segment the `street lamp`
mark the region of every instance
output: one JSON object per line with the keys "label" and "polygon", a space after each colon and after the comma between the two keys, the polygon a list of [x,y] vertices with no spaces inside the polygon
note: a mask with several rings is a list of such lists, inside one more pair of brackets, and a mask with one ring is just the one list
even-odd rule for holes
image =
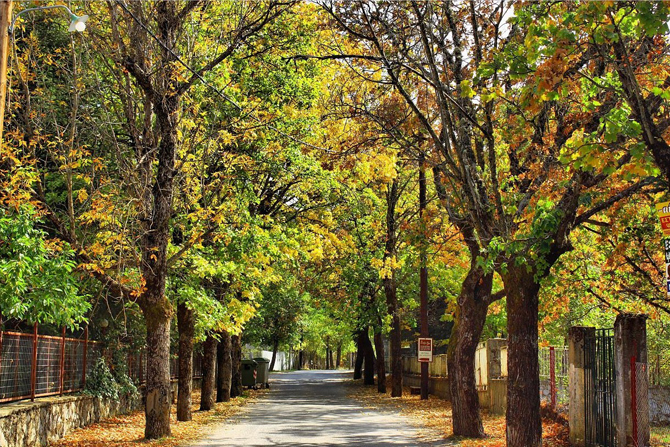
{"label": "street lamp", "polygon": [[73,32],[81,32],[85,30],[88,17],[87,15],[79,16],[75,15],[67,6],[61,5],[53,5],[26,9],[21,11],[10,21],[12,14],[13,0],[0,0],[0,145],[2,145],[2,141],[4,126],[5,100],[6,94],[6,83],[9,34],[13,33],[15,23],[19,16],[29,12],[58,8],[65,9],[69,15],[71,20],[68,31]]}
{"label": "street lamp", "polygon": [[86,26],[86,22],[88,19],[88,15],[78,16],[71,11],[67,6],[63,5],[51,5],[41,7],[29,8],[21,11],[15,15],[8,29],[9,34],[13,33],[16,20],[22,15],[26,13],[35,11],[59,8],[65,9],[69,15],[71,20],[68,30],[70,32],[81,32],[85,30]]}

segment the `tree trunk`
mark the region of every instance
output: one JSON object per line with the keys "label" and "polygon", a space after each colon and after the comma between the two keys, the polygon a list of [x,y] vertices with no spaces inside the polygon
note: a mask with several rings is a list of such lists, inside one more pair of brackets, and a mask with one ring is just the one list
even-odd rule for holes
{"label": "tree trunk", "polygon": [[354,380],[359,380],[362,376],[362,372],[364,357],[364,343],[363,339],[364,335],[364,331],[360,330],[357,334],[356,344],[357,348],[354,367]]}
{"label": "tree trunk", "polygon": [[379,393],[386,393],[386,381],[385,358],[383,336],[380,329],[376,330],[374,336],[374,341],[376,353],[377,380],[378,390]]}
{"label": "tree trunk", "polygon": [[[391,393],[392,397],[402,397],[402,389],[401,326],[400,317],[398,311],[397,288],[394,270],[389,276],[385,277],[383,281],[387,307],[389,314],[392,318],[390,337],[391,361],[392,389]],[[388,191],[387,196],[386,232],[385,255],[385,259],[394,257],[396,253],[397,232],[396,207],[399,196],[398,180],[394,180]]]}
{"label": "tree trunk", "polygon": [[326,347],[325,358],[326,364],[325,369],[329,370],[330,368],[331,370],[330,361],[330,350],[328,346]]}
{"label": "tree trunk", "polygon": [[[146,439],[156,439],[161,437],[170,436],[170,417],[171,396],[170,373],[170,329],[171,319],[166,312],[156,312],[155,307],[152,312],[144,312],[147,329],[147,362],[145,415],[146,419],[145,434]],[[166,299],[165,307],[170,306]]]}
{"label": "tree trunk", "polygon": [[508,271],[503,276],[507,297],[508,357],[508,377],[507,408],[513,410],[507,411],[506,418],[507,429],[506,434],[508,447],[540,447],[542,440],[542,431],[540,411],[540,395],[538,349],[538,295],[540,286],[534,279],[534,273],[528,273],[525,265],[520,267],[508,267]]}
{"label": "tree trunk", "polygon": [[241,344],[241,334],[239,335],[233,335],[231,338],[232,351],[231,352],[232,369],[231,386],[231,398],[242,395],[241,366],[242,349]]}
{"label": "tree trunk", "polygon": [[370,341],[367,328],[362,332],[363,336],[362,339],[363,343],[364,361],[364,385],[374,385],[374,373],[375,357],[371,341]]}
{"label": "tree trunk", "polygon": [[397,311],[397,292],[394,272],[390,278],[384,278],[384,286],[388,310],[392,318],[391,333],[390,331],[391,369],[392,378],[391,388],[391,393],[392,397],[402,397],[402,381],[401,332],[401,325],[400,318]]}
{"label": "tree trunk", "polygon": [[298,360],[298,365],[297,369],[300,370],[304,369],[303,368],[304,362],[304,352],[302,349],[299,351]]}
{"label": "tree trunk", "polygon": [[177,405],[177,421],[190,421],[192,418],[191,411],[192,399],[193,353],[194,321],[194,313],[185,303],[179,302],[177,309],[179,340],[178,356],[179,362],[178,394]]}
{"label": "tree trunk", "polygon": [[333,357],[334,353],[332,349],[330,349],[329,354],[330,365],[330,369],[335,369],[335,366]]}
{"label": "tree trunk", "polygon": [[480,438],[484,436],[484,432],[480,412],[479,400],[475,377],[475,358],[477,346],[486,320],[487,310],[490,302],[493,274],[487,275],[473,263],[462,285],[461,292],[457,300],[457,306],[455,321],[449,341],[447,363],[452,406],[453,435]]}
{"label": "tree trunk", "polygon": [[230,401],[231,395],[232,367],[232,358],[231,354],[232,348],[232,343],[230,334],[226,331],[221,331],[220,334],[221,339],[218,350],[218,366],[217,395],[216,402],[226,402]]}
{"label": "tree trunk", "polygon": [[342,345],[340,342],[337,347],[336,354],[336,360],[335,369],[339,369],[341,363]]}
{"label": "tree trunk", "polygon": [[207,411],[213,408],[215,401],[215,393],[214,395],[215,385],[216,362],[217,356],[217,348],[218,342],[212,335],[208,335],[204,343],[203,349],[202,382],[200,411]]}
{"label": "tree trunk", "polygon": [[273,343],[273,350],[271,360],[269,367],[269,371],[273,371],[274,369],[277,354],[279,345],[279,342],[276,338]]}

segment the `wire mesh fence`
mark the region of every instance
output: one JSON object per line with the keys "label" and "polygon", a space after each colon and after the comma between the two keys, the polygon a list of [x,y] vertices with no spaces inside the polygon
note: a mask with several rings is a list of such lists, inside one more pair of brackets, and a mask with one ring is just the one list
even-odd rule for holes
{"label": "wire mesh fence", "polygon": [[[85,388],[87,372],[92,371],[96,362],[104,355],[103,346],[100,342],[88,340],[87,330],[82,338],[65,337],[65,333],[59,337],[55,336],[39,335],[36,330],[32,333],[6,332],[0,331],[0,403],[80,391]],[[146,351],[142,349],[136,353],[128,355],[126,367],[128,375],[137,385],[145,383],[147,367]],[[196,353],[193,359],[193,378],[202,378],[202,354]],[[175,356],[170,359],[170,374],[173,379],[178,378],[178,360]]]}
{"label": "wire mesh fence", "polygon": [[86,373],[100,356],[101,350],[98,342],[88,340],[87,330],[83,339],[66,337],[65,333],[60,337],[41,335],[37,334],[37,327],[32,334],[13,332],[0,332],[0,402],[5,402],[82,390],[85,384]]}
{"label": "wire mesh fence", "polygon": [[568,351],[568,347],[541,347],[539,351],[540,391],[542,401],[555,407],[565,407],[569,402],[569,377],[568,373],[569,369]]}

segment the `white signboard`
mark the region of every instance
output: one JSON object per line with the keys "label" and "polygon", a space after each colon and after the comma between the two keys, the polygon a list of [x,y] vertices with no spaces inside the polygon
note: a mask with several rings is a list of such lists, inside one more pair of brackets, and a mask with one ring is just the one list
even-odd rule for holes
{"label": "white signboard", "polygon": [[433,338],[418,338],[418,362],[432,362],[433,344]]}

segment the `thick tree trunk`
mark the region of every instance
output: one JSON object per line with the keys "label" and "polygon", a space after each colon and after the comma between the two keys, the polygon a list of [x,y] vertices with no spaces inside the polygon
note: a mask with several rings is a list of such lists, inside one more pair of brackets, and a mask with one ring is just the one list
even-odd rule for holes
{"label": "thick tree trunk", "polygon": [[452,407],[452,422],[454,435],[475,438],[483,437],[484,433],[480,411],[478,392],[476,388],[475,371],[475,358],[477,346],[486,320],[487,310],[490,302],[493,274],[487,275],[473,264],[462,285],[461,292],[457,300],[457,309],[455,317],[455,323],[449,340],[447,361]]}
{"label": "thick tree trunk", "polygon": [[216,370],[217,348],[218,342],[213,336],[208,335],[204,343],[203,350],[202,381],[200,410],[205,411],[210,410],[214,407],[215,399],[215,376]]}
{"label": "thick tree trunk", "polygon": [[178,357],[179,361],[178,395],[177,404],[177,421],[189,421],[193,418],[191,414],[192,396],[193,362],[194,312],[187,307],[185,303],[179,302],[177,309],[177,313],[179,337]]}
{"label": "thick tree trunk", "polygon": [[273,350],[271,360],[269,367],[269,371],[274,371],[274,368],[277,354],[279,345],[279,342],[276,338],[273,343]]}
{"label": "thick tree trunk", "polygon": [[298,360],[298,365],[297,369],[300,370],[302,370],[304,365],[304,351],[302,350],[299,351]]}
{"label": "thick tree trunk", "polygon": [[241,367],[242,350],[241,341],[241,335],[233,335],[231,338],[232,351],[231,352],[232,369],[231,386],[231,398],[239,396],[242,394]]}
{"label": "thick tree trunk", "polygon": [[341,342],[340,344],[338,344],[336,352],[336,360],[335,369],[339,369],[341,362],[342,346]]}
{"label": "thick tree trunk", "polygon": [[367,328],[362,332],[363,336],[362,341],[363,341],[364,363],[364,385],[374,385],[374,373],[375,357],[371,341],[370,341]]}
{"label": "thick tree trunk", "polygon": [[330,358],[330,349],[327,345],[325,355],[326,366],[324,367],[328,370],[331,369]]}
{"label": "thick tree trunk", "polygon": [[217,394],[216,402],[226,402],[230,401],[231,395],[232,369],[232,357],[231,353],[232,349],[232,343],[230,334],[227,331],[220,332],[220,338],[221,338],[218,349],[218,359]]}
{"label": "thick tree trunk", "polygon": [[[147,329],[147,362],[145,414],[146,418],[145,435],[146,439],[154,439],[171,435],[169,418],[171,402],[170,369],[170,326],[171,320],[166,312],[144,312]],[[169,302],[163,304],[168,307]]]}
{"label": "thick tree trunk", "polygon": [[363,339],[364,335],[364,331],[360,330],[357,334],[356,342],[357,348],[354,367],[354,374],[353,379],[356,380],[360,379],[362,376],[362,371],[365,353],[364,352],[364,343]]}
{"label": "thick tree trunk", "polygon": [[374,334],[374,341],[376,353],[376,360],[377,378],[378,392],[382,393],[386,393],[386,379],[385,358],[383,336],[380,329],[376,330]]}
{"label": "thick tree trunk", "polygon": [[540,447],[542,442],[542,431],[540,411],[540,395],[538,349],[538,301],[539,285],[534,279],[533,273],[528,273],[525,266],[510,268],[503,276],[507,296],[508,344],[508,377],[507,408],[513,410],[506,413],[506,429],[507,447]]}
{"label": "thick tree trunk", "polygon": [[334,353],[332,349],[330,349],[329,354],[330,365],[330,369],[335,369],[335,366],[333,357]]}

